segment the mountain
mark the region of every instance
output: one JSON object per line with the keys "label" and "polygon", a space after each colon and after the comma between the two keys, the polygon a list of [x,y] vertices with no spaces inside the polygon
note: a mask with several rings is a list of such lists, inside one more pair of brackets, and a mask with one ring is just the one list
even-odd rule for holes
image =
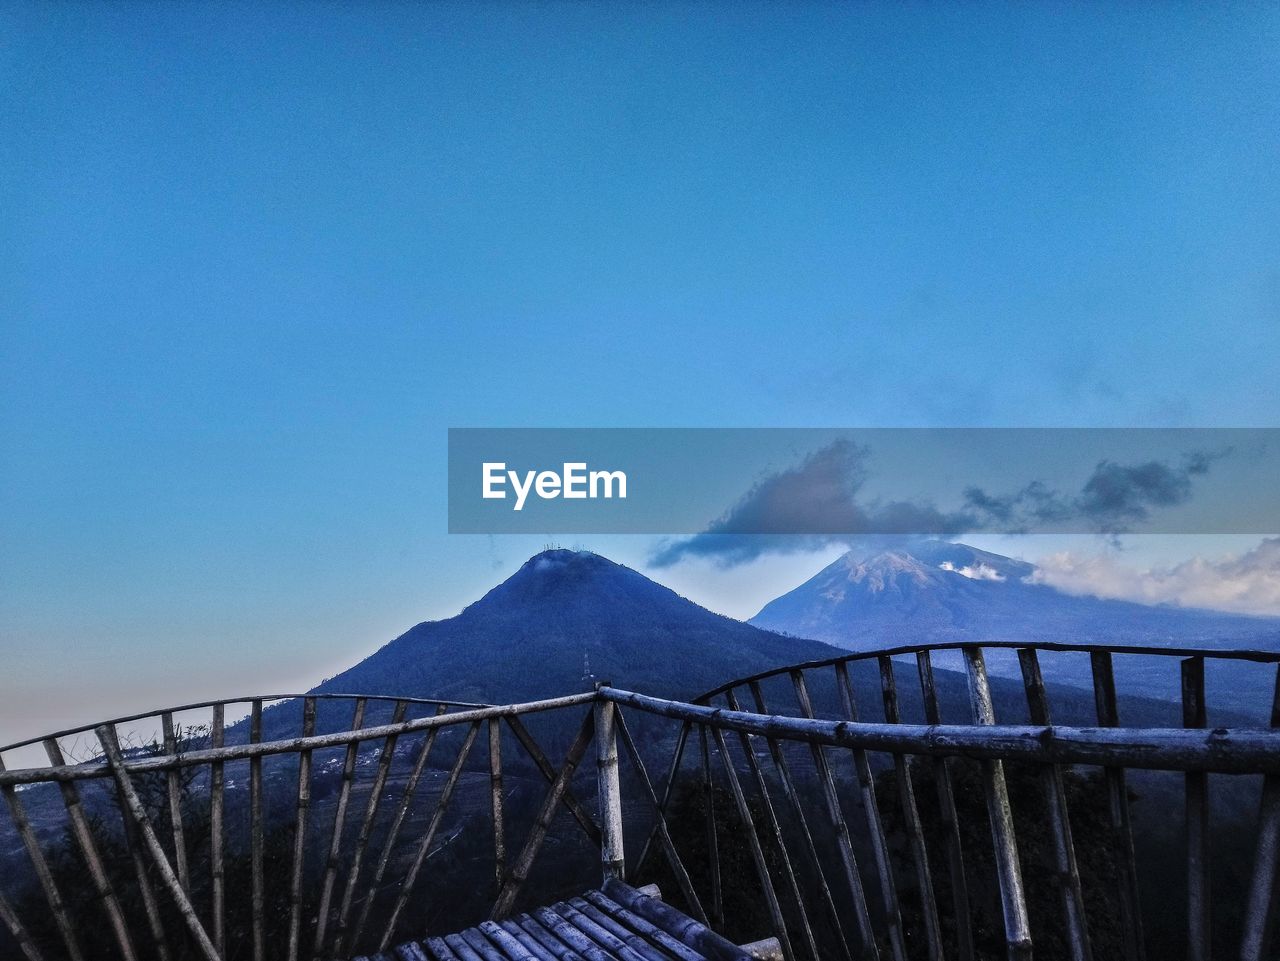
{"label": "mountain", "polygon": [[825,641],[852,650],[900,644],[940,641],[1058,641],[1087,643],[1195,646],[1260,645],[1268,649],[1280,647],[1280,618],[1255,617],[1070,595],[1029,579],[1036,569],[1032,564],[955,543],[921,540],[868,557],[851,551],[796,588],[766,605],[749,623],[762,628]]}
{"label": "mountain", "polygon": [[[855,552],[848,553],[793,590],[770,602],[748,622],[760,628],[823,640],[852,651],[933,642],[1053,641],[1091,645],[1130,645],[1169,648],[1241,648],[1280,651],[1280,618],[1248,616],[1069,595],[1033,580],[1035,565],[960,544],[921,539],[869,556]],[[1252,663],[1209,661],[1205,672],[1212,717],[1214,707],[1260,720],[1269,716],[1276,675],[1273,666]],[[1175,701],[1179,696],[1177,659],[1118,656],[1115,665],[1118,687],[1136,696]],[[1051,654],[1041,657],[1046,679],[1086,690],[1093,682],[1088,658],[1078,654]],[[993,675],[1017,677],[1020,671],[1013,653],[989,652],[988,665]],[[941,666],[959,669],[959,657],[939,654],[934,660]]]}
{"label": "mountain", "polygon": [[823,642],[786,637],[713,613],[628,568],[593,553],[551,549],[532,557],[512,576],[452,618],[417,625],[353,667],[321,684],[319,692],[391,693],[467,701],[503,703],[551,697],[588,689],[584,661],[594,676],[634,690],[667,697],[690,697],[732,678],[808,659],[831,657],[840,653]]}

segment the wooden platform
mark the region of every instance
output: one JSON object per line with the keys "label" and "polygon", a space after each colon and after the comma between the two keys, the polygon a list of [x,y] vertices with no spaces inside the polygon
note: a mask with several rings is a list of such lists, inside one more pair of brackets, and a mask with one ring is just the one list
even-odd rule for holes
{"label": "wooden platform", "polygon": [[601,890],[497,922],[491,920],[459,933],[402,944],[385,953],[359,958],[352,961],[754,961],[751,954],[663,902],[620,882],[610,880]]}

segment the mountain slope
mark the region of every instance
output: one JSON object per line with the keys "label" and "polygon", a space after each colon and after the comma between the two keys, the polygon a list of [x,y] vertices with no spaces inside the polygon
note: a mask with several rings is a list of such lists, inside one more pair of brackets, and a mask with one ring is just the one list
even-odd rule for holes
{"label": "mountain slope", "polygon": [[[1053,641],[1091,645],[1129,645],[1168,648],[1241,648],[1280,651],[1280,618],[1250,617],[1065,594],[1046,585],[1027,582],[1034,565],[959,544],[921,540],[866,558],[850,552],[795,589],[767,604],[749,623],[767,629],[824,640],[852,651],[914,644],[1006,641],[1019,642]],[[1211,660],[1206,667],[1206,687],[1211,712],[1222,710],[1263,722],[1269,718],[1277,673],[1272,665]],[[1114,671],[1122,694],[1175,702],[1180,696],[1177,658],[1118,656]],[[1045,679],[1089,691],[1093,682],[1089,658],[1081,653],[1042,656]],[[1020,671],[1013,652],[990,651],[987,664],[993,676],[1019,677]],[[938,666],[962,671],[959,655],[941,653],[933,658]],[[1125,719],[1137,724],[1137,715]]]}
{"label": "mountain slope", "polygon": [[913,541],[905,549],[886,551],[870,558],[848,553],[793,590],[772,601],[748,622],[758,627],[818,639],[853,650],[896,644],[950,641],[1067,641],[1084,643],[1202,645],[1208,647],[1248,643],[1270,648],[1280,644],[1280,618],[1250,617],[1065,594],[1049,586],[1026,580],[1036,570],[1031,564],[957,544],[935,541]]}
{"label": "mountain slope", "polygon": [[590,688],[584,677],[584,657],[596,677],[659,696],[688,697],[738,676],[799,661],[834,656],[840,652],[821,642],[784,637],[710,612],[628,568],[591,553],[551,549],[532,558],[513,575],[455,617],[417,625],[358,664],[317,687],[320,692],[390,692],[405,695],[501,703],[552,697]]}

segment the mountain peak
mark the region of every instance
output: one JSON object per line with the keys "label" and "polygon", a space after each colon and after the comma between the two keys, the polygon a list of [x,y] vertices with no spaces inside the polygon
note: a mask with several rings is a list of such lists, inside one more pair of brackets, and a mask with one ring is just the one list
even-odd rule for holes
{"label": "mountain peak", "polygon": [[552,696],[580,688],[585,657],[596,675],[626,686],[666,696],[691,695],[734,677],[793,662],[830,657],[836,649],[815,641],[780,636],[713,613],[631,569],[592,552],[554,549],[535,554],[510,576],[453,618],[419,624],[352,668],[323,685],[325,691],[393,690],[397,693],[496,703]]}

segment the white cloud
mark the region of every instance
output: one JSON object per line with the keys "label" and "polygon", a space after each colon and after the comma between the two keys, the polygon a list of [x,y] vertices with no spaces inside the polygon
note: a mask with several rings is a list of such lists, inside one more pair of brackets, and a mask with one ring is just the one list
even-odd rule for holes
{"label": "white cloud", "polygon": [[1005,576],[993,567],[980,562],[975,565],[968,565],[958,568],[949,561],[944,561],[938,566],[942,570],[957,573],[967,578],[977,580],[1005,581]]}
{"label": "white cloud", "polygon": [[1255,547],[1241,554],[1209,559],[1197,556],[1172,566],[1144,568],[1128,566],[1115,553],[1081,554],[1067,551],[1040,558],[1037,570],[1028,578],[1029,582],[1045,584],[1067,593],[1128,600],[1151,604],[1163,603],[1244,613],[1280,615],[1280,537],[1265,538]]}

